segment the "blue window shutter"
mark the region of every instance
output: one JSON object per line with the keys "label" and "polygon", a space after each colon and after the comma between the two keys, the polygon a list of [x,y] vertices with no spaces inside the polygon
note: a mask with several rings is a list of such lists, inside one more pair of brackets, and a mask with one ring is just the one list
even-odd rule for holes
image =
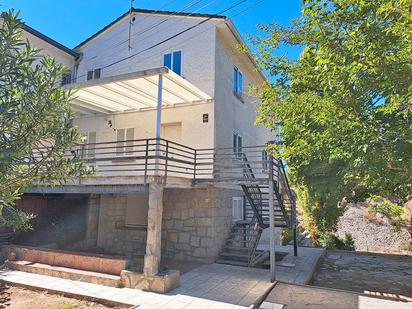
{"label": "blue window shutter", "polygon": [[172,54],[168,53],[170,54],[165,54],[164,57],[163,65],[166,67],[169,67],[167,68],[172,69]]}
{"label": "blue window shutter", "polygon": [[243,88],[243,76],[241,72],[239,70],[238,73],[238,85],[237,94],[240,96],[242,96]]}
{"label": "blue window shutter", "polygon": [[233,83],[233,90],[236,94],[237,90],[237,82],[238,74],[238,70],[235,66],[234,68]]}
{"label": "blue window shutter", "polygon": [[173,69],[172,69],[176,74],[181,75],[182,65],[182,52],[180,51],[178,51],[173,53]]}

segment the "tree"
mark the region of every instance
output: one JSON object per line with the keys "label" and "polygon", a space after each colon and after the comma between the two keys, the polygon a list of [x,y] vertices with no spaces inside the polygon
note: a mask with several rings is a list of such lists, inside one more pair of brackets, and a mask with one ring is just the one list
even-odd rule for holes
{"label": "tree", "polygon": [[[342,210],[338,205],[339,200],[361,200],[375,194],[392,196],[403,200],[412,199],[412,2],[408,0],[309,0],[302,3],[302,16],[293,22],[292,27],[285,27],[275,24],[260,27],[263,34],[252,39],[256,58],[261,67],[272,76],[274,81],[265,85],[258,93],[263,102],[258,122],[274,129],[281,121],[283,142],[281,148],[298,192],[307,222],[313,235],[322,230],[332,230]],[[276,56],[274,52],[278,46],[303,46],[303,51],[296,62],[283,56]]]}
{"label": "tree", "polygon": [[18,17],[12,10],[3,14],[3,20],[0,26],[0,214],[0,222],[15,229],[26,229],[30,227],[29,220],[33,217],[19,210],[14,207],[16,200],[21,196],[23,189],[40,182],[51,184],[57,184],[70,177],[80,175],[86,172],[82,163],[75,157],[68,155],[68,150],[81,142],[81,137],[72,124],[73,111],[69,105],[69,99],[72,93],[63,91],[60,85],[61,78],[66,69],[52,58],[41,56],[40,51],[31,47],[28,42],[24,41],[21,30],[21,23]]}

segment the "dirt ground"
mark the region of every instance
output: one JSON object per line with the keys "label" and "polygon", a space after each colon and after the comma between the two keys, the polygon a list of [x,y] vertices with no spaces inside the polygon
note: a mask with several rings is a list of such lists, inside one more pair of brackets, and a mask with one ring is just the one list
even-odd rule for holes
{"label": "dirt ground", "polygon": [[351,291],[373,295],[383,296],[389,295],[393,298],[412,301],[412,256],[407,256],[388,254],[381,254],[363,253],[347,251],[328,251],[326,255],[320,262],[316,271],[312,284],[318,286]]}
{"label": "dirt ground", "polygon": [[47,293],[46,291],[36,291],[30,290],[20,287],[5,285],[4,283],[0,283],[0,308],[11,309],[78,309],[82,308],[101,309],[113,308],[85,300],[80,300]]}

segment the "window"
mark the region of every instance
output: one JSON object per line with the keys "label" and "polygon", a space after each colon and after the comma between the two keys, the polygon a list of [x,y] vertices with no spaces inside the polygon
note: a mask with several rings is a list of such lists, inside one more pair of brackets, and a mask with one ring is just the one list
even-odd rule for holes
{"label": "window", "polygon": [[241,159],[242,157],[242,135],[241,137],[238,133],[234,133],[236,134],[233,134],[233,148],[234,158],[237,159]]}
{"label": "window", "polygon": [[232,200],[232,218],[234,222],[244,220],[244,202],[243,197],[233,197]]}
{"label": "window", "polygon": [[87,79],[88,81],[94,79],[99,79],[101,76],[101,68],[96,69],[87,71]]}
{"label": "window", "polygon": [[234,67],[234,77],[233,90],[234,94],[240,97],[242,96],[243,88],[243,75],[240,70],[236,67]]}
{"label": "window", "polygon": [[117,145],[116,152],[117,156],[127,155],[131,155],[133,152],[134,129],[135,128],[128,128],[126,129],[117,129]]}
{"label": "window", "polygon": [[68,73],[64,73],[62,76],[62,78],[61,85],[63,86],[71,83],[71,78],[72,80],[71,73],[72,72],[66,72]]}
{"label": "window", "polygon": [[262,168],[265,170],[267,170],[269,165],[269,156],[267,151],[265,150],[263,150],[262,153]]}
{"label": "window", "polygon": [[181,75],[182,71],[182,52],[180,51],[174,51],[176,52],[165,54],[164,57],[163,64],[166,68],[167,67],[177,74],[180,75]]}
{"label": "window", "polygon": [[125,226],[147,226],[148,220],[148,193],[138,193],[134,194],[132,193],[127,194],[126,207]]}

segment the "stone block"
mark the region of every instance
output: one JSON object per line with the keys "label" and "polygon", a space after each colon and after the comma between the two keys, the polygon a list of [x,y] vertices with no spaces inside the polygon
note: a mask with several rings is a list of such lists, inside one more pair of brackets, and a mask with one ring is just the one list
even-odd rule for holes
{"label": "stone block", "polygon": [[190,245],[192,246],[199,247],[200,243],[200,237],[192,236],[190,240]]}
{"label": "stone block", "polygon": [[190,234],[188,233],[181,233],[179,236],[179,242],[182,243],[189,243],[190,238]]}

